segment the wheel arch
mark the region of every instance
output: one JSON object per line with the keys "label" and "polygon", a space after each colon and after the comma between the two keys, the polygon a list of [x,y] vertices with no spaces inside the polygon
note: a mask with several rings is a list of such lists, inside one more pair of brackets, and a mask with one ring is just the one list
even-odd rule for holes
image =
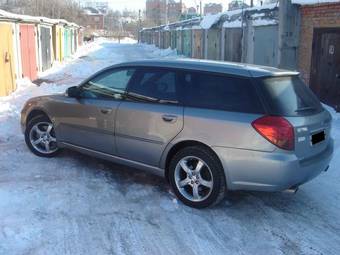
{"label": "wheel arch", "polygon": [[28,123],[34,118],[41,115],[48,117],[50,120],[50,118],[46,111],[41,108],[33,108],[35,109],[31,109],[29,113],[27,115],[25,125],[26,127]]}
{"label": "wheel arch", "polygon": [[169,177],[168,175],[169,171],[169,167],[171,159],[173,158],[176,153],[182,149],[187,147],[198,146],[204,147],[206,148],[213,153],[213,154],[219,162],[223,169],[223,165],[220,159],[215,151],[208,145],[202,142],[194,140],[184,140],[172,145],[172,146],[168,151],[166,154],[165,160],[163,160],[163,164],[162,166],[164,169],[164,175],[167,181],[169,181]]}

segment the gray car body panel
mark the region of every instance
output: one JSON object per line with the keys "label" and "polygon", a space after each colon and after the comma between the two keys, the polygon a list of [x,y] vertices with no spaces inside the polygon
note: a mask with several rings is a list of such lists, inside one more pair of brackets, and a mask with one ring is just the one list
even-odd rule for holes
{"label": "gray car body panel", "polygon": [[[118,156],[154,166],[159,166],[159,160],[165,148],[173,138],[177,136],[182,131],[184,123],[183,111],[184,107],[175,105],[158,105],[147,103],[123,102],[120,106],[116,120],[116,140],[117,154]],[[162,118],[167,115],[172,116],[175,120],[166,123]]]}
{"label": "gray car body panel", "polygon": [[[194,108],[176,105],[134,102],[120,100],[76,99],[62,94],[31,98],[26,104],[22,112],[21,124],[24,132],[27,116],[34,110],[44,111],[51,119],[55,127],[57,138],[61,147],[67,147],[87,154],[150,171],[163,175],[169,152],[176,145],[182,142],[195,141],[210,147],[216,154],[222,163],[225,173],[228,189],[235,190],[253,190],[274,191],[283,190],[303,183],[313,178],[327,168],[332,157],[333,149],[333,141],[330,136],[331,124],[331,117],[327,110],[315,115],[304,117],[286,117],[295,128],[295,151],[287,151],[280,149],[269,142],[264,138],[251,126],[252,122],[263,115]],[[125,63],[109,67],[99,72],[110,69],[129,67],[135,67],[176,68],[241,76],[250,78],[286,75],[297,75],[297,73],[268,67],[212,61],[174,60],[147,60]],[[311,144],[310,135],[321,130],[325,130],[326,140],[315,146]],[[163,121],[163,116],[171,116],[174,120],[167,122]],[[98,74],[98,72],[80,84],[84,84]],[[110,111],[103,114],[102,109]]]}

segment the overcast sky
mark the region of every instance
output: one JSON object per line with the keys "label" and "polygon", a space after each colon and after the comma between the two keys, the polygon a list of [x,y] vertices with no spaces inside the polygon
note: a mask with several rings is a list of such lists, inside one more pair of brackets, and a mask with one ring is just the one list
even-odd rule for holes
{"label": "overcast sky", "polygon": [[[108,0],[111,8],[115,10],[122,10],[126,8],[132,10],[145,9],[145,0]],[[202,4],[208,3],[213,2],[218,3],[222,3],[225,11],[227,8],[227,4],[232,0],[202,0]],[[199,0],[183,0],[187,7],[196,6],[199,4]],[[245,0],[245,2],[249,2],[251,0]]]}

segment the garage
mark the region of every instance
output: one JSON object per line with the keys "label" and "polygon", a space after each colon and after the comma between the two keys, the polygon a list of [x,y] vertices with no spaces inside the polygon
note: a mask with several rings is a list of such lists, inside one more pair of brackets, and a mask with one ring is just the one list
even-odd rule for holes
{"label": "garage", "polygon": [[16,89],[15,73],[14,50],[14,40],[12,32],[14,24],[9,22],[0,22],[0,32],[1,36],[0,49],[0,96],[7,96]]}
{"label": "garage", "polygon": [[278,25],[271,25],[267,26],[260,26],[254,27],[254,64],[276,67],[278,66],[278,50],[277,52],[278,46]]}
{"label": "garage", "polygon": [[33,81],[37,78],[38,67],[37,62],[37,49],[36,28],[35,24],[20,24],[20,43],[21,53],[22,71],[22,75],[23,79],[24,77],[28,78]]}
{"label": "garage", "polygon": [[182,38],[183,46],[183,55],[188,56],[186,57],[191,57],[192,51],[192,30],[190,29],[184,29],[182,32],[183,40]]}
{"label": "garage", "polygon": [[71,56],[71,32],[69,27],[65,27],[64,30],[64,58],[67,58]]}
{"label": "garage", "polygon": [[311,88],[319,97],[325,104],[332,105],[338,111],[340,111],[340,28],[329,28],[325,29],[321,28],[319,29],[315,29],[314,34],[312,67],[311,72]]}
{"label": "garage", "polygon": [[54,60],[57,61],[61,62],[63,60],[62,55],[62,28],[59,24],[55,24],[52,28],[52,36],[53,52]]}
{"label": "garage", "polygon": [[224,43],[225,41],[224,50],[224,60],[227,61],[237,62],[241,62],[242,54],[242,29],[240,28],[225,28],[225,38]]}
{"label": "garage", "polygon": [[193,29],[193,52],[192,56],[193,58],[202,59],[204,55],[203,54],[204,46],[203,48],[204,43],[203,42],[204,34],[204,30],[202,29]]}
{"label": "garage", "polygon": [[41,71],[45,71],[50,68],[51,68],[52,64],[52,26],[48,25],[40,25],[38,26],[39,30],[39,53],[40,69]]}
{"label": "garage", "polygon": [[207,38],[207,59],[212,60],[220,60],[220,54],[221,36],[221,30],[219,29],[208,29],[210,30],[206,30],[207,35],[206,40]]}

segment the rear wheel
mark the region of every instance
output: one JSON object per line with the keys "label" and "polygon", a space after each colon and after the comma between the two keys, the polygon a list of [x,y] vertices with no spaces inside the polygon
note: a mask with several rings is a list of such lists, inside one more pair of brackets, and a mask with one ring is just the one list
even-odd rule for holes
{"label": "rear wheel", "polygon": [[25,141],[30,150],[36,155],[42,157],[53,157],[58,153],[59,149],[57,145],[57,140],[56,138],[53,124],[50,119],[46,116],[41,115],[36,117],[29,121],[25,133]]}
{"label": "rear wheel", "polygon": [[215,154],[205,147],[197,146],[185,148],[176,153],[170,163],[169,174],[170,183],[177,197],[186,205],[197,208],[202,208],[214,205],[221,201],[224,197],[226,189],[225,175],[221,164]]}

